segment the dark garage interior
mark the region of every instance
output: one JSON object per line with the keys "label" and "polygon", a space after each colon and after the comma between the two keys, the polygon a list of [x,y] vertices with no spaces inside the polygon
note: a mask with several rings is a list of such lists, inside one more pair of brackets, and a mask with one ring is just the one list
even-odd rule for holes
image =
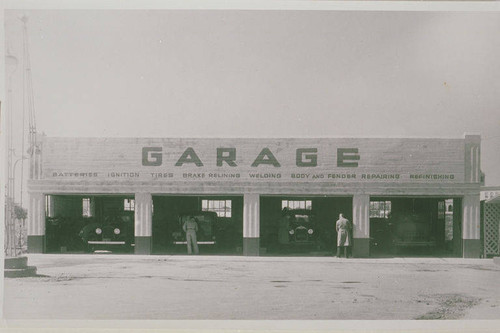
{"label": "dark garage interior", "polygon": [[[93,252],[93,250],[108,250],[114,252],[133,252],[134,240],[134,202],[133,195],[46,195],[46,253],[77,252]],[[89,247],[88,242],[99,236],[102,240],[106,233],[106,228],[112,228],[109,244],[93,244]],[[103,234],[96,235],[96,230],[100,230]],[[114,233],[119,229],[119,234]]]}
{"label": "dark garage interior", "polygon": [[458,257],[462,255],[461,246],[461,200],[456,198],[391,197],[371,197],[370,202],[370,253],[372,257],[403,256],[425,256]]}
{"label": "dark garage interior", "polygon": [[[339,213],[344,213],[346,217],[352,221],[352,197],[314,196],[307,197],[287,196],[261,196],[260,201],[260,240],[261,252],[271,255],[293,255],[320,256],[331,255],[336,249],[336,239],[335,222],[337,221]],[[296,236],[297,232],[287,237],[288,230],[283,230],[281,226],[287,211],[297,211],[300,213],[292,218],[304,221],[305,228],[312,231],[310,241],[303,240],[297,240]],[[314,228],[307,225],[314,224]],[[310,219],[312,221],[305,221],[306,219]]]}
{"label": "dark garage interior", "polygon": [[175,233],[183,235],[181,223],[179,219],[184,215],[193,215],[197,214],[201,211],[214,211],[218,214],[213,227],[213,234],[216,239],[215,244],[199,244],[201,254],[242,254],[243,232],[243,196],[218,196],[168,195],[155,195],[153,199],[153,253],[158,254],[186,254],[186,244],[175,244],[174,239]]}

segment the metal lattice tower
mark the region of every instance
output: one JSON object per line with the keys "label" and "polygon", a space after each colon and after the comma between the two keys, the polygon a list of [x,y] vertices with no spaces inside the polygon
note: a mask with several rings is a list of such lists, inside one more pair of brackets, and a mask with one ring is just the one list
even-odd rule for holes
{"label": "metal lattice tower", "polygon": [[5,166],[6,164],[7,177],[5,187],[5,254],[8,256],[16,256],[16,251],[15,246],[16,241],[14,236],[15,232],[14,200],[15,194],[14,170],[15,164],[13,164],[14,155],[13,134],[13,105],[12,82],[12,77],[17,67],[18,60],[10,54],[10,50],[8,48],[6,58],[6,69],[8,78],[7,83],[7,110],[5,119],[6,123],[6,131],[5,135],[7,140],[7,156]]}
{"label": "metal lattice tower", "polygon": [[[25,122],[26,113],[28,116],[28,143],[29,145],[27,150],[30,162],[30,178],[37,178],[35,174],[37,169],[35,166],[36,162],[37,145],[36,128],[35,110],[33,89],[30,56],[29,43],[27,30],[28,16],[24,16],[19,19],[23,22],[23,131],[22,152],[25,152],[25,128],[26,120]],[[22,159],[21,164],[21,192],[20,205],[23,206],[23,193],[24,171],[24,162]]]}

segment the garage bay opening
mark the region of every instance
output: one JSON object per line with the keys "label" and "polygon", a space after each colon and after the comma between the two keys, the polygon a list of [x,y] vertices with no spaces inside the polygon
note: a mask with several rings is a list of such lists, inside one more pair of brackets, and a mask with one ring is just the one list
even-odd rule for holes
{"label": "garage bay opening", "polygon": [[88,253],[101,252],[124,253],[133,253],[135,244],[134,235],[134,197],[122,195],[46,195],[45,219],[46,223],[46,253]]}
{"label": "garage bay opening", "polygon": [[461,214],[461,200],[457,198],[426,198],[416,197],[412,198],[392,197],[371,197],[370,202],[370,253],[372,257],[403,256],[425,256],[448,257],[458,257],[462,255]]}
{"label": "garage bay opening", "polygon": [[352,197],[339,197],[317,196],[306,197],[286,196],[260,196],[260,236],[261,254],[275,255],[310,256],[323,256],[332,255],[336,250],[336,233],[335,226],[339,213],[344,213],[346,217],[352,221]]}
{"label": "garage bay opening", "polygon": [[198,224],[197,239],[200,254],[241,254],[243,243],[243,196],[211,196],[173,195],[155,195],[153,199],[153,254],[186,254],[187,250],[186,234],[183,229],[183,225],[189,218],[194,218]]}

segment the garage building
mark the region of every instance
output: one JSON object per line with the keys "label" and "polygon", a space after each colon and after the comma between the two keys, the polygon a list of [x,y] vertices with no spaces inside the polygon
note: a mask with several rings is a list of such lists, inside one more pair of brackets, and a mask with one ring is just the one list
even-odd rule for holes
{"label": "garage building", "polygon": [[[424,255],[478,258],[481,252],[480,239],[480,135],[466,135],[462,138],[310,138],[306,139],[142,138],[62,138],[40,137],[40,146],[31,162],[31,176],[28,185],[30,201],[28,231],[28,251],[32,253],[75,252],[87,250],[94,243],[83,236],[85,228],[92,231],[103,229],[97,225],[123,225],[121,230],[114,229],[131,247],[130,252],[138,254],[185,253],[185,247],[175,240],[182,232],[179,228],[183,216],[212,212],[216,214],[217,239],[200,241],[201,253],[257,255],[283,255],[287,254],[328,255],[335,251],[335,222],[341,212],[353,223],[353,256],[360,257],[402,255]],[[297,212],[292,219],[299,224],[296,229],[283,230],[284,217],[291,212]],[[199,215],[203,225],[205,217]]]}

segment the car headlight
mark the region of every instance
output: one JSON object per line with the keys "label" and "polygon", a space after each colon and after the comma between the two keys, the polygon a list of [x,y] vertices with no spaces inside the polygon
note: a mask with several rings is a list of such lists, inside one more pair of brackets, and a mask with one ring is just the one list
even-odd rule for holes
{"label": "car headlight", "polygon": [[98,228],[96,228],[95,232],[97,232],[95,233],[99,235],[102,234],[102,229]]}
{"label": "car headlight", "polygon": [[289,234],[292,235],[294,234],[294,230],[292,229],[293,230],[289,230]]}
{"label": "car headlight", "polygon": [[312,235],[313,233],[313,229],[309,229],[308,232],[308,234]]}
{"label": "car headlight", "polygon": [[114,230],[114,234],[117,235],[121,234],[120,233],[120,229],[116,228]]}

